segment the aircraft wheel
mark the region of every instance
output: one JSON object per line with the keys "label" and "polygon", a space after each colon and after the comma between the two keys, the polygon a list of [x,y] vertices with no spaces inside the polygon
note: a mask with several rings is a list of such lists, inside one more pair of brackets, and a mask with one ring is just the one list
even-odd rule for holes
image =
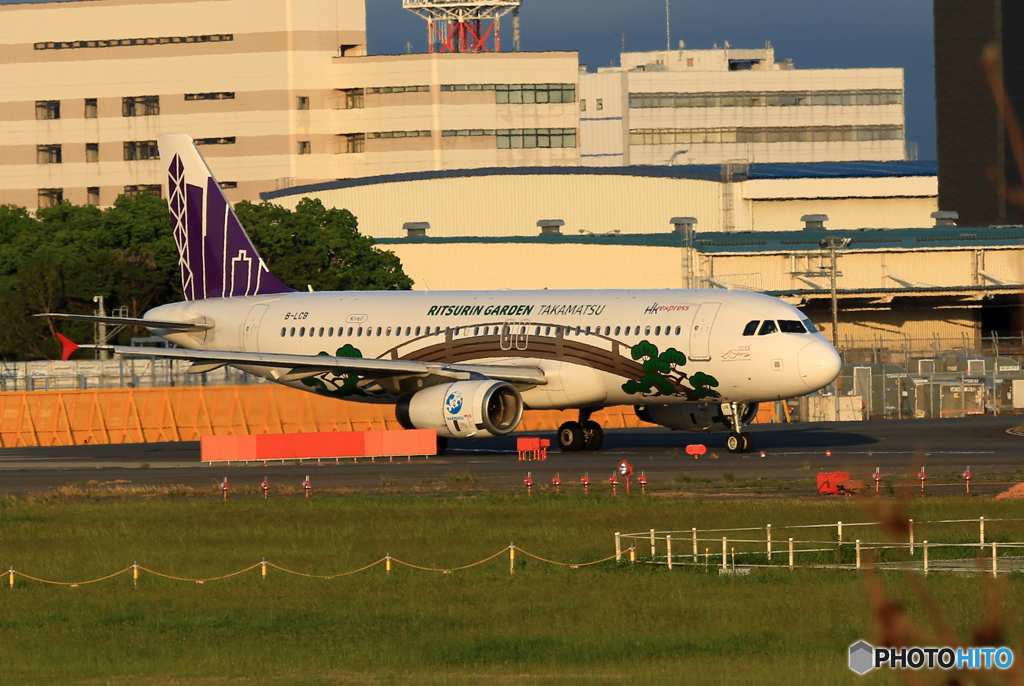
{"label": "aircraft wheel", "polygon": [[559,427],[558,434],[558,442],[559,446],[563,452],[574,452],[582,450],[584,447],[586,438],[583,427],[577,422],[571,421],[563,424]]}
{"label": "aircraft wheel", "polygon": [[583,429],[585,437],[583,449],[588,450],[596,451],[600,449],[603,443],[603,428],[596,422],[592,421],[588,421],[583,424]]}
{"label": "aircraft wheel", "polygon": [[753,437],[749,434],[741,434],[743,441],[743,447],[742,452],[747,453],[751,452],[754,448],[754,441]]}
{"label": "aircraft wheel", "polygon": [[727,438],[726,445],[727,448],[730,453],[743,453],[747,442],[745,439],[744,435],[738,432],[730,432]]}
{"label": "aircraft wheel", "polygon": [[447,437],[439,436],[437,438],[437,450],[436,455],[440,456],[445,454],[447,447],[448,441]]}

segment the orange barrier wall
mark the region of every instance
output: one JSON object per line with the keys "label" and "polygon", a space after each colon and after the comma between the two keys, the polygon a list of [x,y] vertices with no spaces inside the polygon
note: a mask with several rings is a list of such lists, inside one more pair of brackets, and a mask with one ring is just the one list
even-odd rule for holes
{"label": "orange barrier wall", "polygon": [[378,457],[437,455],[437,436],[435,430],[400,430],[396,431],[369,431],[275,434],[235,436],[229,435],[206,435],[201,438],[201,462],[289,459],[306,459],[352,457]]}
{"label": "orange barrier wall", "polygon": [[[138,443],[170,441],[196,441],[205,435],[235,435],[384,430],[400,429],[392,405],[375,405],[341,401],[274,384],[242,386],[174,387],[159,388],[0,393],[0,447]],[[576,411],[526,411],[518,431],[555,430],[562,422],[576,419]],[[594,414],[592,418],[606,428],[627,428],[645,426],[628,407],[607,409]]]}

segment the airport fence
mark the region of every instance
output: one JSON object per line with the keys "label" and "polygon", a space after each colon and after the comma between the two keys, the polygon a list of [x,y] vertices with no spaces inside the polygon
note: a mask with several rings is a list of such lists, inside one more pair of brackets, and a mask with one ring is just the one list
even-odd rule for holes
{"label": "airport fence", "polygon": [[[327,581],[348,577],[381,567],[389,575],[396,566],[429,573],[451,574],[475,568],[505,557],[510,575],[516,574],[516,554],[547,565],[572,570],[610,563],[665,565],[668,570],[689,568],[722,574],[748,574],[755,569],[805,569],[910,571],[926,574],[944,572],[1001,575],[1024,572],[1024,542],[991,540],[1006,537],[1008,523],[1020,523],[1023,519],[978,519],[914,521],[909,519],[902,528],[908,539],[904,541],[885,537],[885,522],[856,522],[781,526],[699,529],[629,533],[615,533],[615,552],[607,557],[577,562],[553,560],[530,552],[513,543],[475,562],[445,567],[418,565],[387,554],[361,567],[330,574],[317,574],[290,569],[264,558],[244,568],[213,577],[191,577],[168,574],[134,562],[128,566],[99,577],[76,581],[56,580],[36,576],[10,566],[6,574],[10,590],[15,588],[17,577],[30,582],[77,588],[129,575],[135,588],[146,574],[161,579],[202,585],[257,572],[265,583],[272,572]],[[834,538],[800,536],[817,531],[835,532]],[[978,527],[977,540],[961,540],[974,534],[967,525]],[[993,538],[992,525],[1003,525]],[[642,555],[649,544],[650,555]],[[932,538],[920,540],[925,532]],[[850,540],[851,534],[862,537]],[[938,540],[944,533],[947,540]]]}
{"label": "airport fence", "polygon": [[6,361],[0,362],[0,392],[152,388],[264,384],[266,380],[229,366],[198,374],[187,373],[189,361],[152,358],[118,358],[111,360],[68,360]]}
{"label": "airport fence", "polygon": [[749,574],[752,569],[765,568],[860,570],[868,568],[893,571],[979,573],[997,575],[1024,572],[1024,542],[1013,542],[1013,536],[1020,536],[1022,519],[988,519],[982,516],[976,519],[935,520],[887,522],[840,522],[821,524],[703,529],[699,528],[615,534],[615,560],[640,561],[669,568],[717,569],[719,574]]}

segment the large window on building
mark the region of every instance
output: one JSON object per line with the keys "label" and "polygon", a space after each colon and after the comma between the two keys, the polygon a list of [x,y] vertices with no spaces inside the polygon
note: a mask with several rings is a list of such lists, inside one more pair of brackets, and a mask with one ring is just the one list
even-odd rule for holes
{"label": "large window on building", "polygon": [[41,209],[51,207],[60,204],[63,200],[63,188],[45,188],[38,190],[38,207]]}
{"label": "large window on building", "polygon": [[122,98],[122,116],[126,117],[149,116],[159,115],[160,111],[159,96],[136,96]]}
{"label": "large window on building", "polygon": [[156,141],[126,141],[123,146],[124,154],[124,160],[129,161],[155,159],[159,159],[159,152]]}
{"label": "large window on building", "polygon": [[364,108],[364,97],[365,91],[361,88],[352,88],[350,89],[341,89],[344,107],[346,109],[359,109]]}
{"label": "large window on building", "polygon": [[365,152],[365,144],[366,134],[362,133],[341,134],[342,144],[342,151],[347,154],[350,153],[361,153]]}
{"label": "large window on building", "polygon": [[88,163],[94,163],[99,161],[98,147],[99,147],[98,143],[87,143],[85,146],[85,161]]}
{"label": "large window on building", "polygon": [[755,127],[700,129],[630,129],[630,145],[691,145],[695,144],[813,142],[903,140],[903,127],[898,125],[875,125],[871,126],[795,127]]}
{"label": "large window on building", "polygon": [[428,130],[419,130],[417,131],[399,131],[375,132],[367,133],[366,137],[371,139],[413,138],[420,137],[431,137],[431,132]]}
{"label": "large window on building", "polygon": [[134,196],[145,193],[161,197],[161,184],[142,184],[140,185],[128,185],[124,186],[124,194],[128,196]]}
{"label": "large window on building", "polygon": [[98,118],[98,106],[96,98],[86,98],[84,102],[84,118],[89,119]]}
{"label": "large window on building", "polygon": [[576,148],[576,128],[539,128],[537,129],[500,129],[496,131],[497,149],[562,148]]}
{"label": "large window on building", "polygon": [[897,89],[876,89],[872,90],[820,91],[713,92],[699,93],[630,93],[628,106],[635,109],[660,108],[734,108],[812,106],[865,106],[902,104],[903,92]]}
{"label": "large window on building", "polygon": [[235,99],[235,92],[207,92],[205,93],[186,93],[184,96],[185,101],[218,100]]}
{"label": "large window on building", "polygon": [[129,38],[113,39],[39,42],[34,44],[34,50],[49,50],[99,48],[135,46],[143,46],[233,41],[233,34],[212,34],[204,35],[161,37]]}
{"label": "large window on building", "polygon": [[35,118],[38,120],[51,120],[60,119],[60,100],[52,101],[36,101],[35,106]]}
{"label": "large window on building", "polygon": [[430,92],[430,85],[413,85],[411,86],[399,86],[377,87],[370,87],[365,89],[365,94],[393,94],[415,92]]}
{"label": "large window on building", "polygon": [[440,87],[443,92],[473,91],[494,91],[496,104],[570,103],[574,103],[576,99],[576,84],[445,84]]}
{"label": "large window on building", "polygon": [[37,164],[62,164],[62,152],[60,144],[45,144],[43,145],[37,145]]}
{"label": "large window on building", "polygon": [[98,206],[100,203],[100,187],[87,187],[87,198],[86,205]]}
{"label": "large window on building", "polygon": [[235,144],[236,139],[233,135],[229,137],[212,137],[195,139],[194,141],[196,145],[222,145]]}

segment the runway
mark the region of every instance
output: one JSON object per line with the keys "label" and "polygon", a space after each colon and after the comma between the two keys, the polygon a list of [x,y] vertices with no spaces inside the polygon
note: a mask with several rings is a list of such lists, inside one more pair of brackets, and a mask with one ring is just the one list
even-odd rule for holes
{"label": "runway", "polygon": [[[380,487],[383,478],[393,479],[399,488],[439,482],[452,472],[470,472],[482,486],[520,485],[528,471],[539,486],[558,474],[565,484],[576,483],[587,472],[596,488],[608,489],[607,480],[621,459],[629,460],[638,476],[642,470],[651,484],[670,482],[680,474],[720,481],[727,471],[738,480],[773,479],[805,483],[820,471],[848,470],[852,477],[867,480],[876,467],[897,483],[916,476],[922,464],[929,475],[951,477],[969,466],[975,478],[974,493],[1003,491],[1009,483],[986,488],[981,481],[998,475],[1008,482],[1024,480],[1024,438],[1005,433],[1007,429],[1021,422],[1018,417],[980,417],[959,419],[886,421],[750,426],[756,451],[734,456],[724,449],[725,434],[682,433],[659,429],[608,430],[602,451],[573,453],[550,452],[547,461],[518,462],[513,438],[453,441],[446,455],[426,460],[369,460],[296,464],[202,465],[198,442],[0,449],[0,494],[20,494],[45,491],[66,485],[116,482],[137,485],[210,487],[227,475],[232,485],[257,485],[266,475],[273,484],[299,485],[308,473],[315,487]],[[686,444],[704,443],[709,453],[696,461],[684,453]]]}

